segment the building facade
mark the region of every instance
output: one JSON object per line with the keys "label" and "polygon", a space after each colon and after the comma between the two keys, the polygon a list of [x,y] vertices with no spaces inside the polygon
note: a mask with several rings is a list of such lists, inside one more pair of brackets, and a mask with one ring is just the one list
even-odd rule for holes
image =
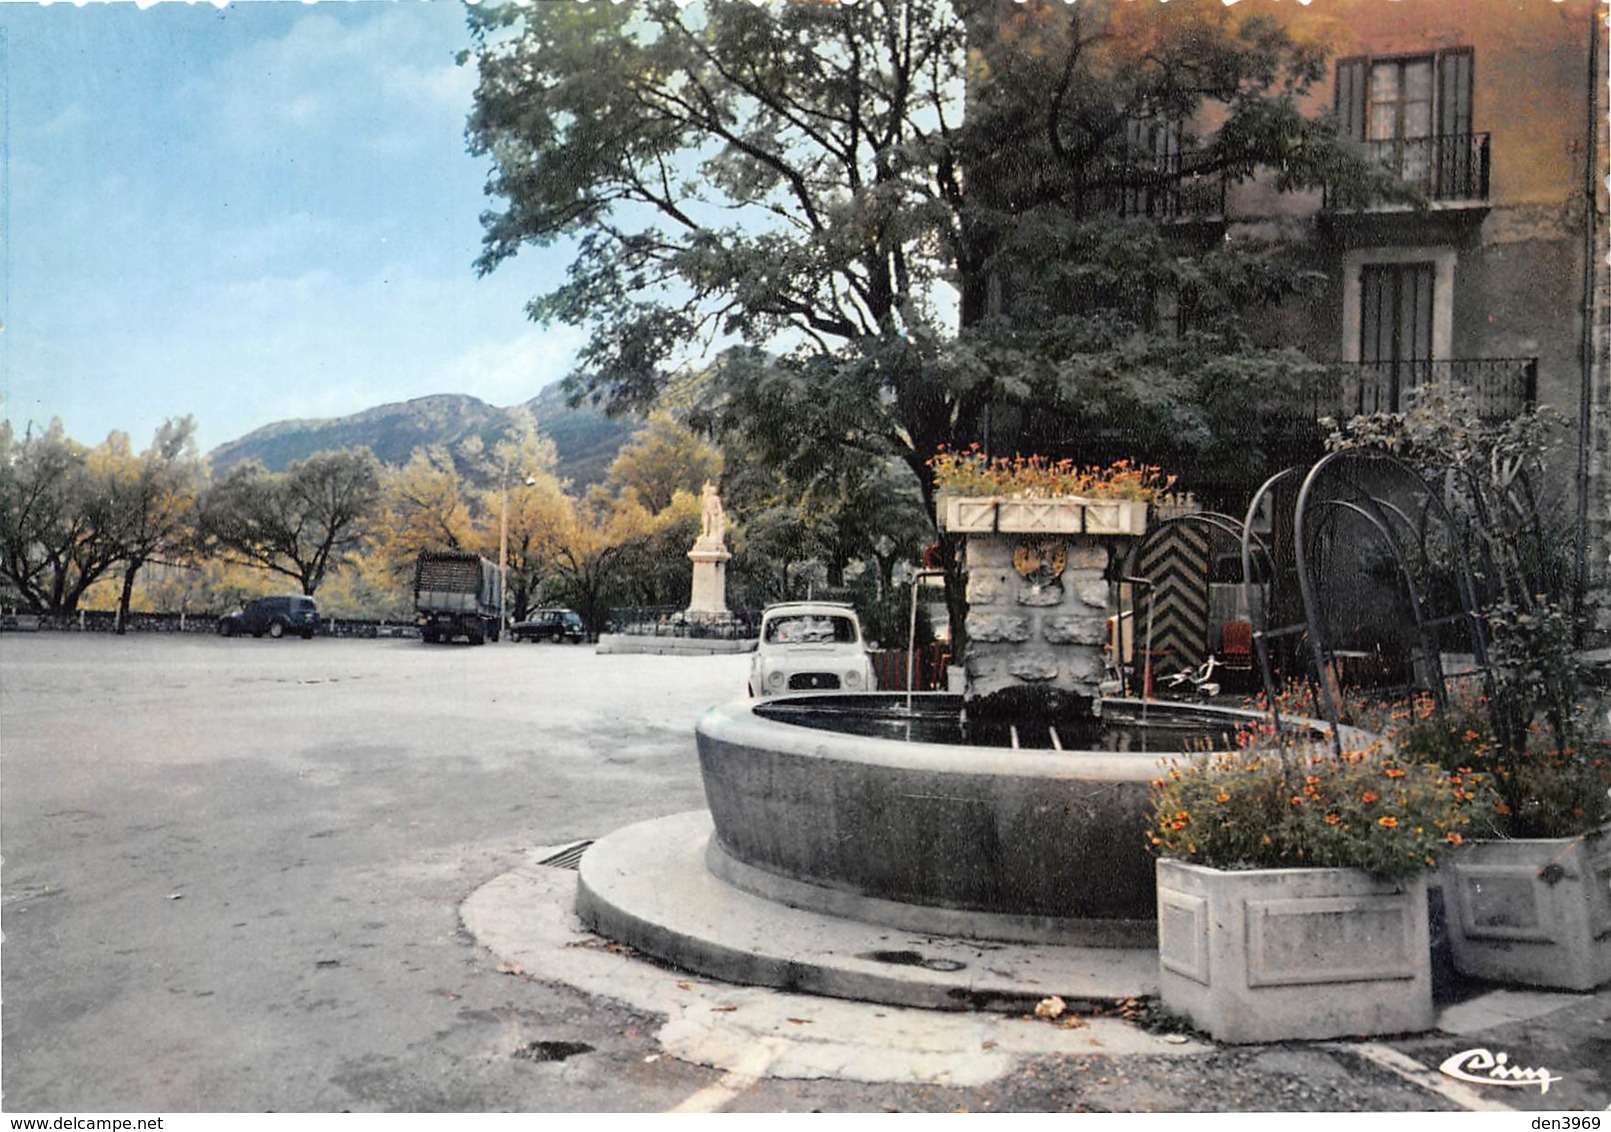
{"label": "building facade", "polygon": [[1592,0],[1316,0],[1310,5],[1254,0],[1299,36],[1324,41],[1331,53],[1329,81],[1313,91],[1311,110],[1334,109],[1340,127],[1425,200],[1425,208],[1334,191],[1280,195],[1258,180],[1228,187],[1224,205],[1225,238],[1272,238],[1301,242],[1328,280],[1283,329],[1312,359],[1337,363],[1343,413],[1402,409],[1410,390],[1433,382],[1467,386],[1481,415],[1502,418],[1532,404],[1551,407],[1565,422],[1564,441],[1546,489],[1571,522],[1577,575],[1590,591],[1611,599],[1611,318],[1607,256],[1607,52],[1605,7]]}

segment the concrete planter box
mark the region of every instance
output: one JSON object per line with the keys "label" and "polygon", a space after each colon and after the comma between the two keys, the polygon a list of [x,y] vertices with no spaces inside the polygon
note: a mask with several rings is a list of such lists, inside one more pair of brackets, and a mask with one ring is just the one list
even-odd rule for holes
{"label": "concrete planter box", "polygon": [[1146,532],[1148,505],[1144,500],[1097,499],[1078,497],[1040,498],[949,496],[944,498],[941,516],[944,528],[953,533],[1019,533],[1117,535],[1138,536]]}
{"label": "concrete planter box", "polygon": [[1223,1042],[1244,1043],[1426,1031],[1434,1024],[1426,879],[1423,874],[1388,883],[1352,869],[1302,869],[1226,871],[1165,859],[1157,862],[1160,997],[1164,1005]]}
{"label": "concrete planter box", "polygon": [[1446,860],[1440,869],[1454,965],[1461,973],[1486,980],[1585,992],[1611,982],[1611,826],[1584,837],[1563,839],[1474,841]]}

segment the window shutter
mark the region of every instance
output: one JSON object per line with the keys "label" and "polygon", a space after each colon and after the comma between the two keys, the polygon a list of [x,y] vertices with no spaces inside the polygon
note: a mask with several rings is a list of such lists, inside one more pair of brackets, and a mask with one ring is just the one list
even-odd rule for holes
{"label": "window shutter", "polygon": [[1469,47],[1442,51],[1438,58],[1438,77],[1439,99],[1437,133],[1444,137],[1469,135],[1472,131],[1472,86],[1473,54]]}
{"label": "window shutter", "polygon": [[1338,61],[1335,91],[1335,109],[1343,135],[1362,142],[1366,137],[1367,73],[1368,60],[1363,56]]}

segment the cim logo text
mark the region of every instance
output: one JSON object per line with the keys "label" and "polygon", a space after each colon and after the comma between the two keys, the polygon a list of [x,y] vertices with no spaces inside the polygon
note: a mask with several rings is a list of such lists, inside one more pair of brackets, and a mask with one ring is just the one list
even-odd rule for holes
{"label": "cim logo text", "polygon": [[1483,1047],[1460,1052],[1446,1059],[1440,1066],[1441,1072],[1458,1080],[1476,1084],[1515,1087],[1538,1086],[1541,1094],[1546,1094],[1550,1084],[1561,1082],[1563,1078],[1551,1075],[1546,1068],[1526,1068],[1510,1064],[1508,1053],[1493,1053]]}

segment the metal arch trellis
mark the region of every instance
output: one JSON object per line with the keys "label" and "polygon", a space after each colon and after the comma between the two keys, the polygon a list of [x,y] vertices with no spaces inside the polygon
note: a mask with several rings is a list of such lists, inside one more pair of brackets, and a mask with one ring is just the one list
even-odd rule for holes
{"label": "metal arch trellis", "polygon": [[1255,540],[1269,565],[1267,585],[1273,587],[1277,578],[1276,561],[1269,544],[1257,538],[1255,523],[1266,498],[1270,498],[1272,516],[1275,490],[1283,481],[1298,474],[1300,468],[1290,467],[1269,477],[1253,495],[1242,528],[1241,549],[1243,600],[1249,612],[1254,648],[1274,730],[1279,734],[1281,726],[1278,695],[1270,655],[1271,639],[1306,631],[1306,623],[1300,623],[1271,630],[1268,623],[1269,594],[1265,586],[1255,582],[1253,553]]}
{"label": "metal arch trellis", "polygon": [[[1275,726],[1280,725],[1268,648],[1270,639],[1298,633],[1305,634],[1316,695],[1331,730],[1333,746],[1340,751],[1340,714],[1328,675],[1338,672],[1336,647],[1328,639],[1312,548],[1318,548],[1328,523],[1334,534],[1338,516],[1352,516],[1363,521],[1380,547],[1389,555],[1413,619],[1420,671],[1432,694],[1435,709],[1441,719],[1447,701],[1447,679],[1434,633],[1443,626],[1461,623],[1469,635],[1475,663],[1486,681],[1490,672],[1475,588],[1461,541],[1461,529],[1439,496],[1414,469],[1390,454],[1360,449],[1349,449],[1327,455],[1310,468],[1298,491],[1292,518],[1293,558],[1303,610],[1303,621],[1271,629],[1263,597],[1255,604],[1250,542],[1253,519],[1268,494],[1300,469],[1288,469],[1270,478],[1255,495],[1243,531],[1243,583],[1254,628],[1254,640]],[[1434,520],[1449,533],[1460,609],[1437,615],[1416,577],[1418,567],[1424,576],[1433,564],[1428,549]],[[1372,479],[1399,490],[1397,499],[1386,489],[1372,490]]]}

